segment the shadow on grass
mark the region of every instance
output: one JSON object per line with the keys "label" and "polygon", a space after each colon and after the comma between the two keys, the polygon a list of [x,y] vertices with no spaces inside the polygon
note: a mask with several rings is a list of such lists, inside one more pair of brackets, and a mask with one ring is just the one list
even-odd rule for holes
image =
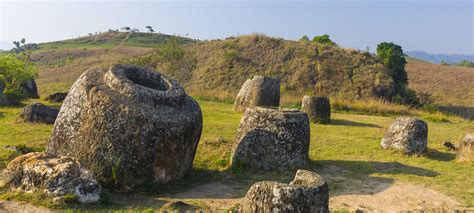
{"label": "shadow on grass", "polygon": [[433,160],[442,161],[450,161],[454,160],[456,156],[454,155],[456,154],[452,153],[441,152],[437,150],[433,149],[429,149],[425,155],[423,156],[425,157]]}
{"label": "shadow on grass", "polygon": [[348,120],[338,119],[332,119],[331,121],[331,125],[349,126],[363,127],[378,128],[382,128],[379,126],[374,124],[364,123],[357,122]]}
{"label": "shadow on grass", "polygon": [[445,113],[449,114],[453,114],[468,120],[474,120],[474,107],[460,106],[438,106],[437,109],[442,112]]}

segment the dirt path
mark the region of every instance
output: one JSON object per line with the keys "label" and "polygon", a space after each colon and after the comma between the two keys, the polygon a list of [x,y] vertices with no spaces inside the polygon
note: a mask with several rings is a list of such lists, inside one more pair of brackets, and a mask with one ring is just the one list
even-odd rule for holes
{"label": "dirt path", "polygon": [[[369,212],[394,212],[418,210],[422,210],[447,209],[451,210],[456,209],[461,209],[462,205],[453,198],[422,186],[418,186],[396,181],[395,183],[377,182],[372,181],[369,183],[360,183],[365,185],[367,189],[361,193],[360,191],[353,191],[354,189],[349,189],[345,191],[339,191],[331,194],[330,199],[330,210],[350,210],[348,211],[363,210]],[[140,198],[135,202],[127,198],[127,205],[136,206],[161,206],[168,201],[182,201],[196,203],[209,207],[214,212],[221,212],[221,210],[230,208],[241,202],[242,198],[237,196],[237,190],[225,183],[220,181],[216,181],[192,188],[187,191],[166,197],[152,198]],[[49,210],[41,207],[36,207],[28,203],[12,201],[0,201],[0,212],[50,212]]]}
{"label": "dirt path", "polygon": [[23,202],[13,201],[0,201],[0,213],[27,213],[47,213],[52,212],[46,208],[41,207],[37,207],[31,204]]}

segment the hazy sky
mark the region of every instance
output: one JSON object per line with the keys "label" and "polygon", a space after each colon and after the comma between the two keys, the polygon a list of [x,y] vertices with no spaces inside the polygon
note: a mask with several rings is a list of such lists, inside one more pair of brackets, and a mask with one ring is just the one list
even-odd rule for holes
{"label": "hazy sky", "polygon": [[191,38],[205,39],[224,38],[229,36],[256,32],[288,39],[297,39],[304,35],[312,36],[328,33],[335,42],[344,47],[364,49],[368,46],[373,51],[377,43],[384,41],[392,41],[399,44],[406,50],[422,50],[434,53],[449,53],[474,54],[474,32],[473,19],[474,7],[473,0],[342,0],[290,1],[250,0],[240,1],[236,0],[204,1],[195,0],[161,1],[117,1],[105,0],[99,1],[81,0],[48,1],[0,0],[0,48],[9,48],[11,41],[25,38],[30,42],[41,42],[59,40],[85,35],[90,32],[105,31],[110,28],[115,29],[124,26],[134,27],[144,30],[145,25],[151,25],[158,31],[168,34],[189,34]]}

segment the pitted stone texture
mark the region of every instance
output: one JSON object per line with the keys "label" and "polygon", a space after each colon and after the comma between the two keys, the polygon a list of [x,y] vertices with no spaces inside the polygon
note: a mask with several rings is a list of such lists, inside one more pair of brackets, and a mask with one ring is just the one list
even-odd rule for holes
{"label": "pitted stone texture", "polygon": [[59,197],[69,194],[74,194],[79,202],[88,203],[96,202],[100,199],[101,188],[91,172],[81,167],[79,163],[67,157],[58,157],[50,154],[37,152],[23,155],[16,158],[9,163],[6,169],[2,172],[1,181],[1,186],[13,190],[21,190],[27,192],[41,191],[48,194]]}
{"label": "pitted stone texture", "polygon": [[160,183],[166,183],[181,178],[191,169],[202,128],[202,115],[198,103],[185,93],[184,89],[175,81],[167,78],[156,72],[135,66],[127,65],[116,65],[108,70],[100,69],[91,69],[82,74],[72,87],[63,104],[53,129],[51,138],[47,147],[47,152],[77,158],[84,167],[94,172],[101,181],[119,188],[133,190],[140,185],[151,182]]}
{"label": "pitted stone texture", "polygon": [[303,212],[314,213],[329,212],[329,189],[325,180],[317,174],[306,170],[298,170],[294,180],[289,184],[265,181],[253,184],[247,193],[243,201],[241,208],[241,212],[260,212],[264,213],[277,212]]}
{"label": "pitted stone texture", "polygon": [[58,109],[51,108],[40,103],[35,103],[25,106],[20,114],[20,116],[24,121],[29,122],[36,122],[50,124],[54,124],[55,121],[58,115],[59,111]]}
{"label": "pitted stone texture", "polygon": [[245,81],[243,85],[236,98],[234,105],[234,110],[238,112],[244,112],[246,107],[265,106],[279,106],[280,100],[280,84],[278,80],[267,77],[256,75],[253,79],[249,79]]}
{"label": "pitted stone texture", "polygon": [[37,92],[37,87],[36,83],[34,79],[31,79],[25,82],[21,85],[26,92],[28,97],[31,98],[39,98],[38,91]]}
{"label": "pitted stone texture", "polygon": [[465,136],[462,142],[458,145],[457,152],[457,160],[462,161],[474,162],[474,133],[470,133]]}
{"label": "pitted stone texture", "polygon": [[247,108],[241,121],[234,144],[231,158],[233,165],[243,164],[258,169],[270,170],[271,169],[283,169],[299,167],[307,163],[310,138],[310,130],[308,118],[306,113],[296,110],[261,107]]}
{"label": "pitted stone texture", "polygon": [[63,93],[59,92],[61,93],[54,93],[46,97],[46,101],[47,100],[50,102],[56,103],[64,101],[64,100],[67,96],[68,93],[66,92],[67,93]]}
{"label": "pitted stone texture", "polygon": [[302,102],[302,111],[306,112],[311,122],[316,123],[325,124],[329,124],[331,120],[331,110],[329,98],[325,97],[308,96],[304,96]]}
{"label": "pitted stone texture", "polygon": [[392,149],[400,151],[405,154],[421,154],[427,151],[427,146],[428,128],[427,123],[421,120],[409,117],[399,117],[390,127],[387,131],[384,137],[381,142],[381,147],[384,149]]}

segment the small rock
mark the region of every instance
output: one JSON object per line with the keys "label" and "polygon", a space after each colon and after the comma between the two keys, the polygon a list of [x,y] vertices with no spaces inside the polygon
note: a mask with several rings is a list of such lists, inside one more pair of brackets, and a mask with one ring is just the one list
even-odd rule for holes
{"label": "small rock", "polygon": [[40,103],[35,103],[27,106],[23,108],[23,110],[20,114],[20,116],[24,121],[29,122],[34,122],[50,124],[54,124],[54,123],[59,112],[59,110],[57,109],[51,108]]}
{"label": "small rock", "polygon": [[[81,167],[79,163],[67,157],[60,157],[45,153],[33,152],[17,157],[9,163],[6,169],[2,171],[0,182],[0,187],[5,187],[12,190],[21,190],[26,192],[41,191],[59,197],[70,194],[74,194],[79,202],[84,203],[91,203],[96,202],[100,199],[101,187],[91,172]],[[57,201],[62,198],[58,198]]]}
{"label": "small rock", "polygon": [[448,147],[448,150],[454,151],[458,148],[457,147],[454,143],[453,145],[450,141],[446,141],[441,144],[446,147],[447,149]]}
{"label": "small rock", "polygon": [[266,181],[258,182],[252,185],[246,195],[240,208],[241,212],[262,212],[266,213],[275,212],[324,212],[322,213],[329,212],[329,189],[325,180],[316,173],[304,170],[298,170],[293,181],[288,184]]}
{"label": "small rock", "polygon": [[421,120],[409,117],[400,117],[393,123],[387,131],[384,137],[381,141],[381,147],[384,149],[392,149],[400,151],[405,154],[421,154],[427,152],[427,146],[428,128],[427,123]]}
{"label": "small rock", "polygon": [[64,101],[64,100],[67,96],[68,93],[66,92],[64,93],[54,93],[46,97],[46,101],[47,100],[50,102],[56,103]]}
{"label": "small rock", "polygon": [[195,207],[192,205],[186,203],[182,201],[171,201],[167,203],[162,207],[162,209],[169,210],[178,210],[181,212],[191,211],[195,210]]}

